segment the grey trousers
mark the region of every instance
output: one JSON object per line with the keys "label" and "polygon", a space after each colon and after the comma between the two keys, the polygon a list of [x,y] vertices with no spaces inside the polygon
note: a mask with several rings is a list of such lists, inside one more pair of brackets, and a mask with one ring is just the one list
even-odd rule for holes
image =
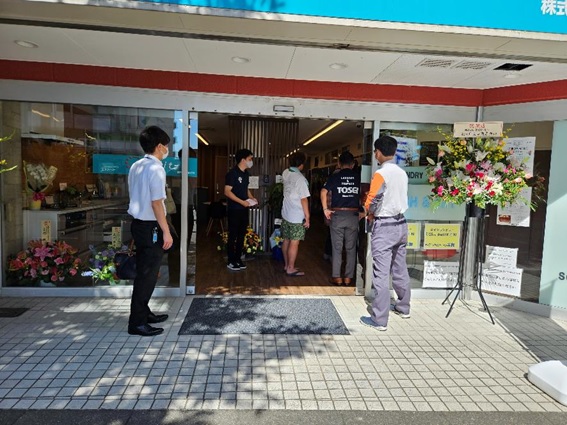
{"label": "grey trousers", "polygon": [[408,314],[410,310],[411,286],[406,261],[407,229],[407,224],[403,216],[384,218],[376,218],[373,223],[371,239],[371,246],[373,261],[373,270],[372,283],[376,294],[372,304],[372,318],[379,326],[387,326],[390,308],[390,296],[389,289],[390,273],[392,277],[392,285],[398,299],[395,305],[396,310]]}
{"label": "grey trousers", "polygon": [[346,260],[344,277],[352,279],[355,274],[357,251],[356,252],[358,233],[358,212],[334,212],[331,218],[330,229],[332,248],[332,277],[341,277],[341,270],[343,246],[346,251]]}

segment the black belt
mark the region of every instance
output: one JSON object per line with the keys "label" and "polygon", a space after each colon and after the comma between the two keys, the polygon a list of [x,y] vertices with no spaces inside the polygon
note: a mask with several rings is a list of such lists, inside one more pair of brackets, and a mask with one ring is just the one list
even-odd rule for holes
{"label": "black belt", "polygon": [[398,214],[394,216],[379,216],[375,218],[382,220],[383,219],[393,219],[400,220],[405,218],[403,214]]}
{"label": "black belt", "polygon": [[155,220],[147,220],[133,219],[133,223],[134,222],[142,224],[157,224],[157,221]]}
{"label": "black belt", "polygon": [[359,211],[359,208],[333,208],[330,210],[335,211]]}

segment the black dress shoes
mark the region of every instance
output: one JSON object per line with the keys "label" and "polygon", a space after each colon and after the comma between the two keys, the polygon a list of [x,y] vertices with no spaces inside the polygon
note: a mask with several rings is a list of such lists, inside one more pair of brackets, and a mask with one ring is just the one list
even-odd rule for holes
{"label": "black dress shoes", "polygon": [[129,325],[128,328],[128,333],[131,335],[149,336],[153,336],[161,334],[164,330],[163,328],[156,328],[151,326],[147,324],[142,324],[144,325],[135,326]]}
{"label": "black dress shoes", "polygon": [[163,322],[168,319],[168,315],[166,314],[159,314],[157,315],[153,313],[150,313],[147,318],[147,322],[151,324],[159,323]]}

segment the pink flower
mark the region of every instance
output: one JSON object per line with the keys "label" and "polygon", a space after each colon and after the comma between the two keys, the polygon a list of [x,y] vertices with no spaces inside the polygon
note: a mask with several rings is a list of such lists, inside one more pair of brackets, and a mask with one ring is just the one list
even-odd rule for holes
{"label": "pink flower", "polygon": [[457,189],[453,189],[455,190],[451,191],[451,195],[454,196],[458,195],[460,193],[459,189],[455,188]]}
{"label": "pink flower", "polygon": [[35,248],[34,256],[37,257],[39,257],[41,260],[42,261],[47,257],[52,257],[50,248],[46,247],[48,246],[43,246]]}
{"label": "pink flower", "polygon": [[471,172],[475,169],[475,165],[471,163],[468,163],[465,168],[466,171],[470,173]]}
{"label": "pink flower", "polygon": [[442,196],[443,194],[443,186],[438,186],[437,191],[438,196]]}
{"label": "pink flower", "polygon": [[433,183],[436,179],[435,177],[431,176],[428,178],[429,183]]}

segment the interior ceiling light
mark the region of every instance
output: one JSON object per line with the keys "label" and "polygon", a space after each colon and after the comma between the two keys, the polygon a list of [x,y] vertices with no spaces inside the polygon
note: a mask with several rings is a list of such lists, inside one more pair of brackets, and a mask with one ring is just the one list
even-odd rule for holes
{"label": "interior ceiling light", "polygon": [[21,47],[28,48],[37,48],[40,46],[37,44],[29,41],[21,40],[15,40],[14,43]]}
{"label": "interior ceiling light", "polygon": [[315,140],[328,132],[344,122],[344,120],[338,120],[333,123],[312,137],[303,143],[303,146],[306,146],[311,143]]}
{"label": "interior ceiling light", "polygon": [[199,133],[196,133],[196,137],[207,146],[209,146],[209,142],[204,139]]}
{"label": "interior ceiling light", "polygon": [[348,67],[348,65],[343,63],[334,63],[329,65],[330,68],[336,70],[340,70],[344,69]]}
{"label": "interior ceiling light", "polygon": [[244,63],[248,63],[252,60],[251,59],[244,57],[234,56],[236,57],[232,57],[231,59],[233,62],[242,64]]}

